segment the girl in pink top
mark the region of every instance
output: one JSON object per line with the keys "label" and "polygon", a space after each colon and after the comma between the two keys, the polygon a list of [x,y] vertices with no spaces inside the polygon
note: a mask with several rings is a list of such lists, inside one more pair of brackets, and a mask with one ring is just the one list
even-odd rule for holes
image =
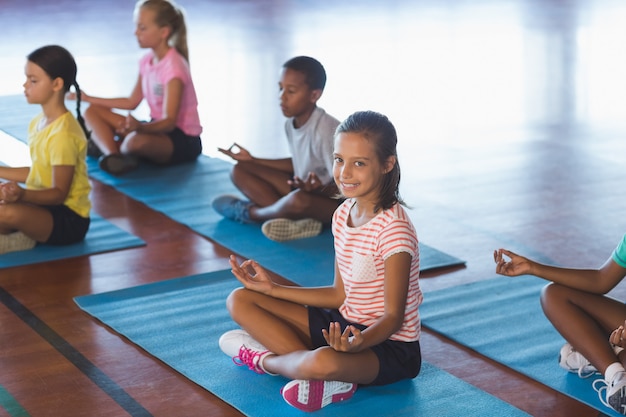
{"label": "girl in pink top", "polygon": [[[89,96],[83,92],[83,100],[92,104],[85,112],[85,119],[92,133],[93,142],[90,147],[90,156],[99,156],[100,168],[114,175],[121,175],[135,168],[140,158],[159,164],[175,164],[194,161],[202,150],[200,135],[202,130],[197,109],[197,99],[189,68],[185,21],[181,10],[168,0],[140,0],[135,7],[136,36],[140,46],[151,50],[140,60],[138,80],[130,96],[126,98],[101,98]],[[150,109],[150,122],[140,122],[129,114],[125,116],[112,111],[112,109],[134,110],[145,97]]]}
{"label": "girl in pink top", "polygon": [[254,261],[248,259],[239,265],[233,255],[230,261],[233,273],[244,287],[234,290],[226,300],[231,317],[243,328],[226,332],[219,340],[220,348],[239,365],[245,365],[258,373],[279,374],[292,380],[281,391],[286,402],[303,411],[314,411],[331,403],[349,399],[360,385],[382,385],[417,376],[421,367],[419,306],[423,300],[419,285],[419,256],[416,232],[404,209],[398,191],[400,172],[396,151],[396,130],[385,116],[374,112],[357,112],[340,124],[335,137],[333,175],[337,187],[346,199],[334,213],[332,230],[335,238],[336,263],[334,284],[330,286],[307,288],[281,285],[273,281],[268,273]]}

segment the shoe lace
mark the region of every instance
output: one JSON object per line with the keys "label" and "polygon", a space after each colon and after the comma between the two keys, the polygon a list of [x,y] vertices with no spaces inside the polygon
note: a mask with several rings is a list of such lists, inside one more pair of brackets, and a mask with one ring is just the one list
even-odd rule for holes
{"label": "shoe lace", "polygon": [[[601,378],[594,381],[593,381],[592,385],[593,389],[597,392],[601,403],[607,407],[612,408],[606,399],[606,392],[608,389],[609,383],[605,380]],[[602,386],[598,387],[597,384],[602,384]]]}
{"label": "shoe lace", "polygon": [[578,369],[577,373],[579,377],[584,379],[592,376],[599,372],[595,369],[596,368],[585,371],[586,366],[583,366]]}
{"label": "shoe lace", "polygon": [[570,368],[570,370],[576,372],[580,378],[587,378],[599,372],[596,369],[583,355],[576,351],[572,350],[568,357],[567,356],[566,362]]}
{"label": "shoe lace", "polygon": [[247,366],[251,370],[259,374],[263,374],[267,373],[260,367],[260,359],[269,351],[262,352],[249,348],[248,349],[244,344],[240,349],[238,356],[233,357],[233,362],[238,366]]}
{"label": "shoe lace", "polygon": [[231,206],[232,211],[234,218],[234,220],[243,223],[249,222],[249,214],[248,209],[249,211],[250,202],[238,199],[232,201]]}

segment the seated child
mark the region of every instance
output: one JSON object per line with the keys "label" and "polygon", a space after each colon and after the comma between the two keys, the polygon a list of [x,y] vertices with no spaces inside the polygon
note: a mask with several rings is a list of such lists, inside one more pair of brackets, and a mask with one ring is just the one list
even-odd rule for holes
{"label": "seated child", "polygon": [[419,249],[416,231],[404,208],[399,193],[400,170],[396,150],[397,138],[395,128],[385,116],[369,111],[354,113],[338,127],[334,149],[334,180],[346,200],[336,209],[332,224],[335,246],[335,276],[333,285],[306,288],[280,285],[255,261],[247,260],[240,264],[231,256],[232,272],[244,287],[233,290],[227,300],[227,307],[233,319],[241,328],[224,333],[219,340],[220,349],[241,366],[245,366],[260,374],[280,375],[291,380],[280,391],[287,404],[304,411],[315,411],[332,403],[350,399],[359,385],[384,385],[418,376],[421,366],[419,307],[423,299],[419,284]]}
{"label": "seated child", "polygon": [[281,110],[288,119],[285,125],[287,139],[292,156],[284,159],[262,159],[253,157],[247,150],[236,144],[227,149],[218,149],[237,161],[231,175],[234,184],[248,198],[244,200],[228,195],[218,197],[213,203],[213,208],[224,217],[244,223],[263,222],[262,231],[268,238],[279,241],[315,236],[320,233],[324,224],[329,224],[333,213],[342,200],[337,200],[338,191],[332,179],[332,164],[333,136],[339,121],[328,114],[316,104],[322,94],[326,81],[326,73],[321,63],[311,57],[299,56],[288,60],[283,66],[279,82]]}
{"label": "seated child", "polygon": [[[98,98],[83,93],[83,101],[92,104],[85,112],[85,119],[92,132],[92,140],[89,155],[99,157],[99,167],[112,175],[122,175],[136,168],[139,158],[158,164],[169,165],[195,161],[202,151],[200,135],[202,131],[197,108],[197,98],[189,67],[185,20],[182,11],[168,0],[139,0],[135,7],[136,36],[140,46],[151,50],[139,61],[139,77],[129,98]],[[145,97],[150,109],[150,121],[140,122],[129,114],[125,116],[117,113],[111,109],[131,110],[136,108]]]}
{"label": "seated child", "polygon": [[551,282],[543,290],[541,296],[541,304],[546,316],[567,342],[561,349],[559,356],[560,367],[584,377],[599,371],[605,378],[595,382],[603,382],[605,386],[599,388],[594,381],[594,387],[599,393],[601,402],[626,416],[626,353],[622,348],[626,346],[622,336],[626,317],[626,306],[623,301],[605,295],[626,277],[626,234],[621,241],[611,255],[600,268],[592,269],[578,269],[545,265],[516,254],[505,249],[500,249],[494,252],[497,273],[507,276],[533,275]]}
{"label": "seated child", "polygon": [[[28,55],[25,70],[24,92],[28,103],[41,105],[43,111],[31,121],[28,130],[28,142],[32,163],[31,167],[0,167],[0,177],[8,181],[0,184],[0,253],[30,249],[38,242],[56,245],[72,244],[83,240],[89,228],[91,203],[89,199],[90,187],[86,169],[87,132],[80,113],[80,91],[76,79],[77,67],[74,59],[68,51],[60,46],[50,45],[37,49]],[[65,108],[64,97],[72,85],[77,91],[77,119]],[[20,187],[19,183],[25,183],[25,188]]]}

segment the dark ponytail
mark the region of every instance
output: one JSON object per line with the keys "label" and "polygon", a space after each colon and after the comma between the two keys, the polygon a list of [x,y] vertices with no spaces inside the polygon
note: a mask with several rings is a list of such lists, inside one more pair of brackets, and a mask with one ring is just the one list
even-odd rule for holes
{"label": "dark ponytail", "polygon": [[87,130],[86,124],[83,117],[81,113],[81,97],[82,93],[78,84],[75,80],[73,84],[75,89],[76,99],[76,118],[84,132],[87,139],[90,139],[91,135],[91,131]]}
{"label": "dark ponytail", "polygon": [[37,65],[45,71],[51,79],[62,78],[64,85],[64,92],[68,92],[73,85],[76,91],[77,103],[76,111],[77,119],[87,138],[91,137],[80,111],[81,99],[80,89],[76,81],[77,67],[75,60],[69,51],[62,47],[57,45],[48,45],[37,49],[28,55],[27,59]]}

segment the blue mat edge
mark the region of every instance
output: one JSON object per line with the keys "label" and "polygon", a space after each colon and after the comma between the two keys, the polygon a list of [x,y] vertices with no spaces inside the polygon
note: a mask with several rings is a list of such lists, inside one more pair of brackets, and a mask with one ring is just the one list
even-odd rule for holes
{"label": "blue mat edge", "polygon": [[[99,248],[90,249],[85,245],[89,245],[89,231],[85,241],[71,245],[61,246],[55,246],[39,244],[32,249],[25,251],[13,252],[0,255],[0,269],[36,264],[99,254],[145,246],[145,241],[134,235],[122,229],[108,220],[94,213],[91,213],[92,224],[90,225],[90,229],[95,222],[106,225],[109,230],[114,230],[120,238],[115,240],[114,244],[109,244],[104,248]],[[94,238],[94,246],[98,246],[98,238]]]}

